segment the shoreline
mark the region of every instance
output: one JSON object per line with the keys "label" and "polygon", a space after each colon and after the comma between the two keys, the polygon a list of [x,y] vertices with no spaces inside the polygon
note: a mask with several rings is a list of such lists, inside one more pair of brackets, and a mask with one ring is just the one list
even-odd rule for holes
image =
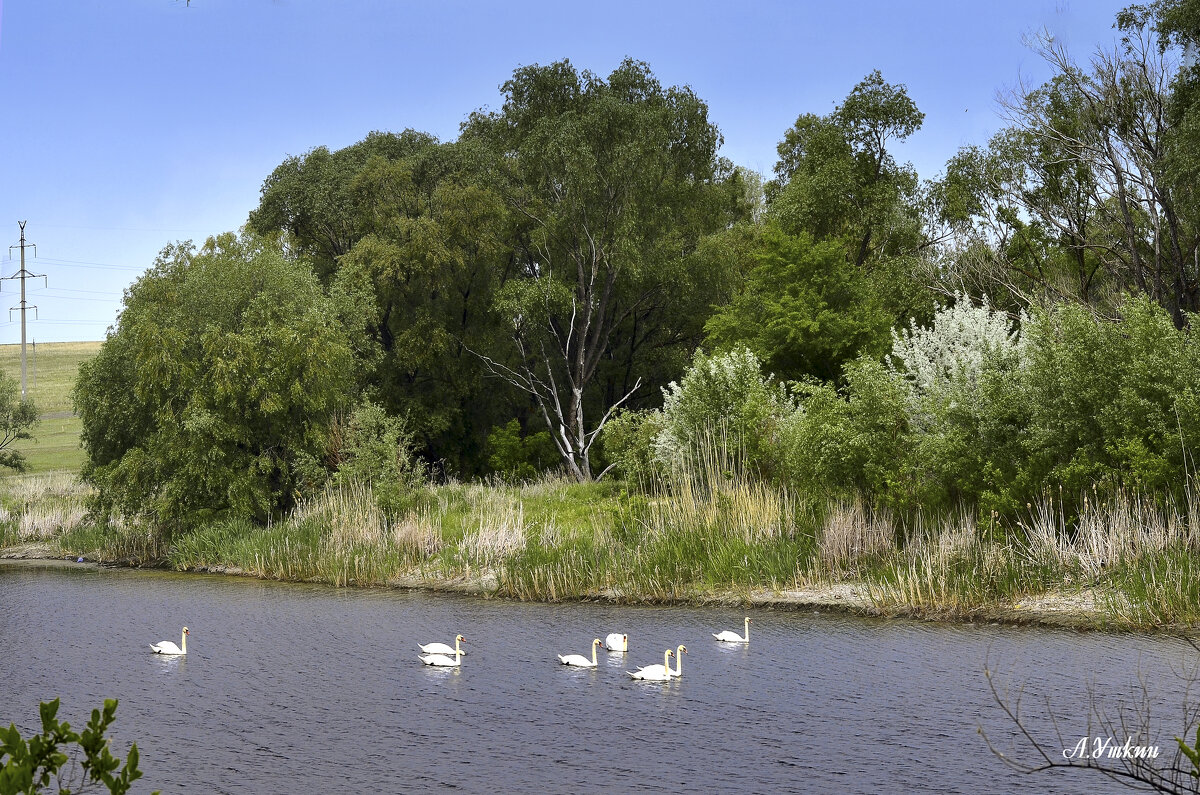
{"label": "shoreline", "polygon": [[[630,597],[616,592],[591,593],[578,598],[537,600],[547,602],[589,601],[613,604],[717,606],[742,605],[755,608],[798,611],[812,609],[869,618],[897,618],[953,624],[988,623],[1013,626],[1037,626],[1078,630],[1188,634],[1196,628],[1194,624],[1164,624],[1152,626],[1126,626],[1114,621],[1096,607],[1098,593],[1091,587],[1073,591],[1049,591],[1022,599],[1017,605],[985,605],[966,611],[907,608],[883,608],[873,603],[863,582],[844,582],[777,590],[761,588],[713,593],[696,592],[673,598]],[[21,566],[35,568],[81,568],[139,569],[228,576],[354,588],[382,588],[454,593],[489,599],[510,599],[497,594],[498,581],[493,571],[470,577],[432,578],[411,574],[396,576],[383,585],[338,585],[318,579],[300,580],[265,578],[234,567],[217,566],[174,569],[164,565],[140,564],[130,561],[107,562],[56,553],[48,544],[26,543],[0,549],[0,566]]]}

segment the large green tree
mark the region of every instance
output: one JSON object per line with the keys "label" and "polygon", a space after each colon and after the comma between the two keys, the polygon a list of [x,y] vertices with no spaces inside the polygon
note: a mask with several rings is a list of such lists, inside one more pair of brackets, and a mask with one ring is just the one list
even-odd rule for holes
{"label": "large green tree", "polygon": [[394,414],[405,416],[426,457],[463,474],[476,474],[484,464],[484,443],[489,429],[510,419],[521,406],[506,389],[491,389],[491,400],[477,399],[485,389],[481,364],[467,349],[496,350],[493,339],[504,340],[492,308],[494,292],[511,268],[510,229],[506,209],[480,176],[488,168],[488,153],[473,145],[439,142],[431,136],[409,130],[399,134],[375,133],[347,148],[331,152],[322,147],[284,161],[264,183],[262,201],[250,217],[250,226],[263,234],[283,234],[292,252],[305,258],[334,292],[367,297],[355,322],[355,343],[368,385],[376,400]]}
{"label": "large green tree", "polygon": [[690,337],[698,339],[704,307],[686,317],[688,296],[702,295],[687,267],[702,235],[724,227],[747,211],[743,180],[717,153],[722,139],[704,104],[688,87],[663,88],[645,63],[626,59],[607,79],[577,70],[567,61],[521,68],[502,87],[506,100],[498,112],[472,114],[459,140],[485,145],[494,156],[493,184],[518,223],[513,239],[514,269],[496,304],[508,323],[516,359],[503,361],[492,352],[479,351],[494,373],[532,397],[570,474],[582,481],[593,478],[591,448],[610,410],[637,392],[642,383],[643,351],[676,347]]}
{"label": "large green tree", "polygon": [[334,152],[320,145],[302,155],[288,157],[267,177],[262,186],[260,204],[249,216],[249,227],[263,236],[286,232],[286,241],[294,252],[306,256],[321,277],[327,282],[337,270],[337,259],[351,250],[356,242],[372,231],[374,218],[372,197],[355,183],[358,175],[373,158],[391,161],[412,158],[436,146],[436,139],[425,133],[406,129],[400,134],[373,132],[361,141]]}
{"label": "large green tree", "polygon": [[888,348],[890,327],[927,316],[932,310],[931,296],[920,277],[933,243],[924,225],[925,200],[912,167],[898,164],[888,148],[918,130],[924,117],[902,86],[887,84],[877,70],[856,85],[830,115],[802,114],[779,142],[775,178],[766,185],[767,209],[762,223],[749,232],[735,229],[721,235],[736,250],[740,279],[730,299],[719,306],[707,324],[708,342],[721,349],[747,345],[779,378],[838,379],[843,365],[861,352],[880,355]]}
{"label": "large green tree", "polygon": [[857,267],[868,267],[873,261],[916,252],[926,242],[922,235],[917,176],[909,164],[898,164],[888,148],[893,142],[905,140],[921,126],[924,118],[902,85],[887,84],[876,70],[854,87],[842,103],[829,115],[802,114],[779,142],[775,178],[766,186],[771,215],[788,233],[807,233],[817,240],[840,239],[846,247],[848,257]]}
{"label": "large green tree", "polygon": [[348,332],[341,318],[354,313],[329,299],[308,267],[284,257],[277,247],[263,240],[226,234],[209,240],[198,252],[189,244],[166,247],[152,268],[127,293],[122,313],[97,356],[82,365],[73,396],[82,424],[81,440],[88,456],[83,476],[97,487],[101,507],[148,518],[167,531],[228,514],[263,519],[290,506],[307,477],[321,474],[330,423],[353,402],[355,361]]}
{"label": "large green tree", "polygon": [[742,285],[730,302],[718,308],[706,325],[710,341],[720,348],[731,349],[743,344],[751,349],[767,369],[780,378],[794,380],[809,375],[829,382],[838,378],[843,364],[862,352],[880,356],[886,351],[892,320],[872,290],[866,274],[846,258],[841,242],[829,240],[817,244],[808,234],[788,235],[772,223],[761,230],[749,245],[749,256],[754,260]]}

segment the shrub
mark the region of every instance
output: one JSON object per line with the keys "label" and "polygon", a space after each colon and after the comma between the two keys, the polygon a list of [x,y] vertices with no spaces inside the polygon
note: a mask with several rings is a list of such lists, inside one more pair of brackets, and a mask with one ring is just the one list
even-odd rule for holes
{"label": "shrub", "polygon": [[347,329],[337,321],[337,310],[305,263],[286,259],[275,245],[229,234],[210,239],[199,253],[188,244],[166,248],[151,269],[127,292],[122,313],[97,356],[81,366],[73,397],[82,422],[81,440],[88,456],[83,476],[98,488],[98,508],[105,513],[114,508],[128,516],[146,515],[161,528],[184,528],[232,514],[265,521],[294,503],[302,464],[324,455],[330,421],[343,410],[354,389],[354,359]]}
{"label": "shrub", "polygon": [[520,422],[515,417],[506,424],[494,427],[488,437],[487,444],[489,466],[506,480],[531,480],[560,461],[560,457],[551,440],[549,432],[545,430],[522,436]]}
{"label": "shrub", "polygon": [[365,400],[353,412],[341,431],[340,445],[334,454],[336,470],[334,480],[337,485],[359,484],[369,486],[381,508],[388,512],[395,512],[403,507],[405,496],[425,480],[425,468],[413,452],[411,439],[402,419],[388,415],[381,407]]}
{"label": "shrub", "polygon": [[[41,732],[25,740],[13,724],[6,730],[0,730],[0,795],[15,795],[19,793],[36,793],[50,790],[64,793],[80,791],[90,784],[101,784],[113,795],[123,795],[142,774],[138,767],[138,752],[136,744],[131,745],[123,768],[118,759],[112,756],[105,733],[115,718],[117,699],[105,699],[103,710],[94,709],[86,729],[81,733],[75,733],[67,722],[59,722],[56,717],[60,703],[58,698],[40,704]],[[70,776],[64,777],[63,768],[71,759],[64,750],[76,743],[85,755],[80,767],[82,778],[77,785]]]}
{"label": "shrub", "polygon": [[667,469],[675,469],[695,461],[703,449],[713,449],[713,437],[719,439],[718,448],[732,451],[748,465],[761,469],[769,469],[772,463],[769,453],[778,422],[795,408],[782,386],[773,386],[771,376],[763,377],[757,357],[750,350],[743,348],[709,357],[700,350],[680,382],[671,382],[664,391],[661,428],[654,440],[654,458]]}
{"label": "shrub", "polygon": [[655,440],[663,427],[663,412],[656,410],[630,411],[619,410],[609,420],[604,427],[602,435],[603,450],[607,459],[612,462],[616,474],[628,481],[649,484],[662,475],[662,467],[655,455]]}

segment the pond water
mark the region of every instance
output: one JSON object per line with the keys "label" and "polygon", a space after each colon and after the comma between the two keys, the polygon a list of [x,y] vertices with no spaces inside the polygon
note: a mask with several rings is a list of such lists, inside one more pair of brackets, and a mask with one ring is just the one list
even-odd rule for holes
{"label": "pond water", "polygon": [[[1024,687],[1023,707],[1043,730],[1047,695],[1070,744],[1087,732],[1090,693],[1107,709],[1139,699],[1145,682],[1164,724],[1160,746],[1182,731],[1180,705],[1195,651],[1176,638],[1009,627],[859,619],[825,613],[755,610],[749,646],[720,645],[709,633],[742,627],[743,612],[733,609],[523,603],[417,592],[338,589],[215,576],[0,563],[0,723],[34,729],[39,701],[62,697],[60,716],[79,728],[106,696],[119,698],[113,747],[138,742],[144,774],[137,792],[399,792],[453,786],[468,792],[735,788],[750,792],[1087,792],[1124,790],[1096,774],[1051,772],[1032,777],[1013,772],[989,752],[977,731],[981,726],[1006,748],[1013,729],[990,695],[983,672],[989,662],[1003,687]],[[573,670],[558,664],[556,653],[590,654],[590,641],[611,631],[629,634],[629,654],[600,653],[598,670]],[[623,672],[662,660],[663,649],[686,643],[682,678],[669,683],[635,682]],[[468,639],[460,669],[432,669],[418,662],[417,642],[450,642],[458,632]],[[184,624],[191,630],[186,658],[153,655],[147,644],[165,639],[177,642]]]}

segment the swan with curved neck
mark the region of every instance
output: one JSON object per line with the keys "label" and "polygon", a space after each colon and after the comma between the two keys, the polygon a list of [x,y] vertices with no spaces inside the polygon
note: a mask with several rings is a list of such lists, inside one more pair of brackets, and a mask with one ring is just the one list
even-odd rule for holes
{"label": "swan with curved neck", "polygon": [[681,677],[682,661],[682,655],[687,654],[687,648],[682,644],[678,646],[675,657],[676,661],[676,667],[674,671],[668,670],[669,675],[673,677]]}
{"label": "swan with curved neck", "polygon": [[739,643],[749,643],[749,626],[752,621],[751,617],[746,617],[744,622],[745,630],[745,637],[741,636],[730,630],[725,630],[718,634],[713,633],[713,637],[722,642]]}
{"label": "swan with curved neck", "polygon": [[433,654],[418,658],[426,665],[441,667],[460,667],[462,653],[460,648],[453,658],[442,654]]}
{"label": "swan with curved neck", "polygon": [[170,641],[161,641],[155,644],[150,644],[150,647],[154,653],[168,655],[186,655],[186,640],[190,633],[186,625],[182,630],[181,645],[179,646]]}
{"label": "swan with curved neck", "polygon": [[596,668],[598,665],[596,654],[597,654],[597,648],[602,642],[598,639],[594,639],[592,645],[592,657],[590,661],[585,657],[577,654],[562,656],[564,655],[557,655],[561,663],[568,666]]}
{"label": "swan with curved neck", "polygon": [[667,649],[664,655],[664,663],[661,665],[652,665],[644,667],[634,672],[625,672],[634,679],[654,681],[666,681],[670,679],[672,675],[670,671],[669,664],[670,659],[674,654],[673,650]]}
{"label": "swan with curved neck", "polygon": [[628,645],[627,634],[611,633],[606,638],[605,646],[608,651],[619,652],[628,652]]}
{"label": "swan with curved neck", "polygon": [[455,645],[453,648],[443,643],[434,643],[422,645],[419,644],[419,650],[426,654],[436,654],[448,656],[453,655],[464,655],[467,653],[461,649],[461,642],[466,641],[465,637],[461,635],[457,635],[455,639]]}

